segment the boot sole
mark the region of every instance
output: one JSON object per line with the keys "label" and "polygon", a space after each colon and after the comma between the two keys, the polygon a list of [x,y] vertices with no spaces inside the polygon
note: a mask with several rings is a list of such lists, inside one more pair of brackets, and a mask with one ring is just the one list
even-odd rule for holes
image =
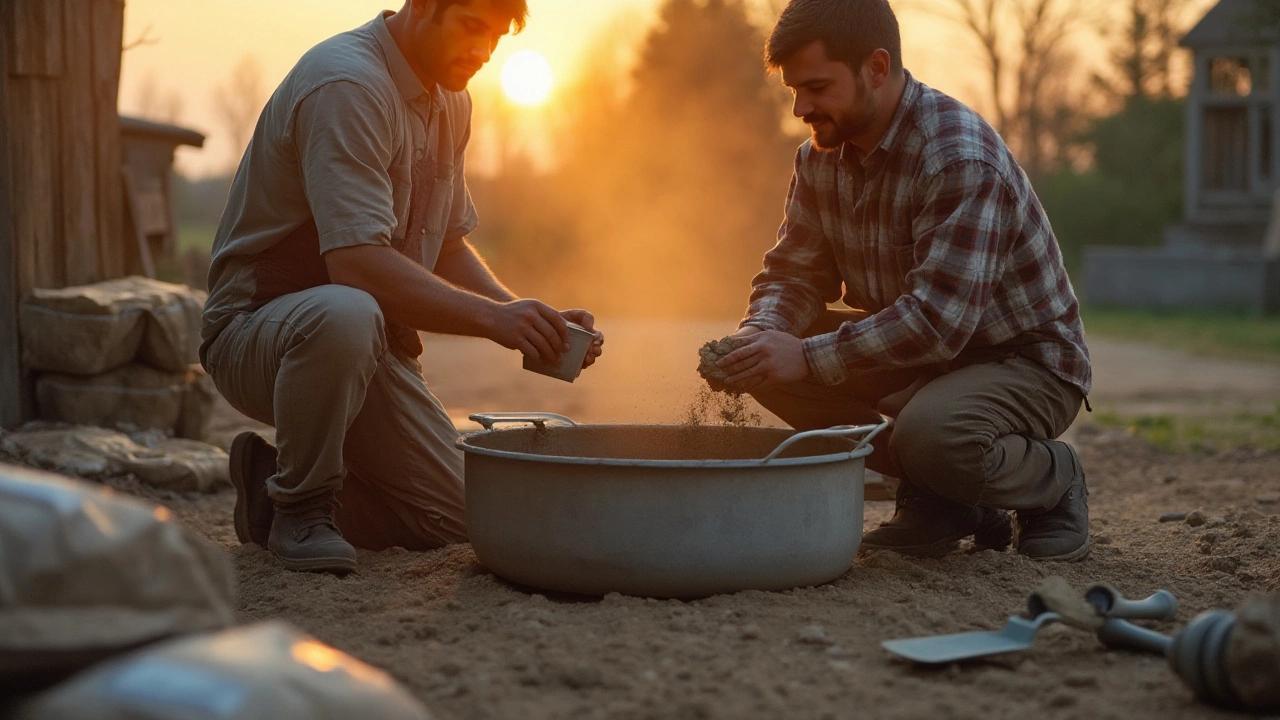
{"label": "boot sole", "polygon": [[230,463],[230,479],[236,491],[236,501],[233,512],[233,523],[237,537],[242,544],[265,544],[252,538],[249,525],[246,479],[252,474],[252,456],[249,445],[256,436],[251,431],[237,435],[233,441],[230,456],[240,461]]}
{"label": "boot sole", "polygon": [[306,572],[344,574],[354,572],[357,568],[357,560],[343,557],[326,557],[297,559],[286,557],[273,552],[273,553],[284,569],[297,572]]}
{"label": "boot sole", "polygon": [[1074,562],[1083,560],[1087,558],[1091,551],[1091,543],[1090,539],[1086,537],[1085,542],[1076,549],[1064,554],[1053,556],[1038,557],[1022,553],[1026,557],[1034,561],[1055,562]]}

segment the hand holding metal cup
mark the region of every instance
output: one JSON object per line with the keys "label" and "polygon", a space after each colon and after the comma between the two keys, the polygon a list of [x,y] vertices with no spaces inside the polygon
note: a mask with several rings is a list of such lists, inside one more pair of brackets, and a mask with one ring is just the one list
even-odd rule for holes
{"label": "hand holding metal cup", "polygon": [[559,363],[549,363],[525,356],[523,362],[524,369],[572,383],[580,374],[586,359],[587,352],[597,337],[594,333],[575,323],[567,323],[569,334],[569,349],[561,354]]}

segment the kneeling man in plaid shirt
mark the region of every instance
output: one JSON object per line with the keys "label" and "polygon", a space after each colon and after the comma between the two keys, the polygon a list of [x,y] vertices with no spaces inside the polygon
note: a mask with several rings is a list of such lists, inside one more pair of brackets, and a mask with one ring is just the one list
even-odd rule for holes
{"label": "kneeling man in plaid shirt", "polygon": [[[766,60],[795,95],[793,112],[811,127],[812,138],[799,147],[779,239],[754,281],[748,312],[737,333],[749,342],[720,361],[732,389],[748,392],[768,409],[799,430],[894,419],[891,431],[877,439],[868,467],[901,479],[894,518],[864,536],[863,547],[923,556],[940,556],[971,535],[978,547],[1005,548],[1017,527],[1017,552],[1038,560],[1078,560],[1089,554],[1087,493],[1084,473],[1073,447],[1056,439],[1072,424],[1091,386],[1091,368],[1078,306],[1050,224],[1024,172],[994,129],[966,105],[917,81],[902,65],[898,24],[887,0],[791,0],[767,40]],[[838,298],[855,311],[828,309]]]}

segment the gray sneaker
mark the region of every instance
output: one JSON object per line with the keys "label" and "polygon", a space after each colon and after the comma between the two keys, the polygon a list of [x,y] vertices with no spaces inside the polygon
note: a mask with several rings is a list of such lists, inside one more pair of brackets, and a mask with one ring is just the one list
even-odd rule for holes
{"label": "gray sneaker", "polygon": [[345,574],[356,570],[357,560],[354,547],[343,538],[333,519],[334,499],[329,495],[293,504],[276,506],[267,546],[285,569],[296,571]]}

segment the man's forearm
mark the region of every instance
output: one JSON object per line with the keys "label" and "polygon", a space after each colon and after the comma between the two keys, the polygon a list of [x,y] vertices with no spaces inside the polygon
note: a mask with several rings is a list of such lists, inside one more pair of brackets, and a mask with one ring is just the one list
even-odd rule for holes
{"label": "man's forearm", "polygon": [[517,296],[504,286],[467,240],[461,240],[454,251],[443,255],[438,259],[435,269],[435,274],[458,287],[499,302],[507,302],[517,299]]}
{"label": "man's forearm", "polygon": [[363,290],[375,298],[388,321],[423,331],[491,338],[498,306],[495,300],[453,285],[416,264],[389,246],[360,245],[331,251],[324,256],[332,282]]}

